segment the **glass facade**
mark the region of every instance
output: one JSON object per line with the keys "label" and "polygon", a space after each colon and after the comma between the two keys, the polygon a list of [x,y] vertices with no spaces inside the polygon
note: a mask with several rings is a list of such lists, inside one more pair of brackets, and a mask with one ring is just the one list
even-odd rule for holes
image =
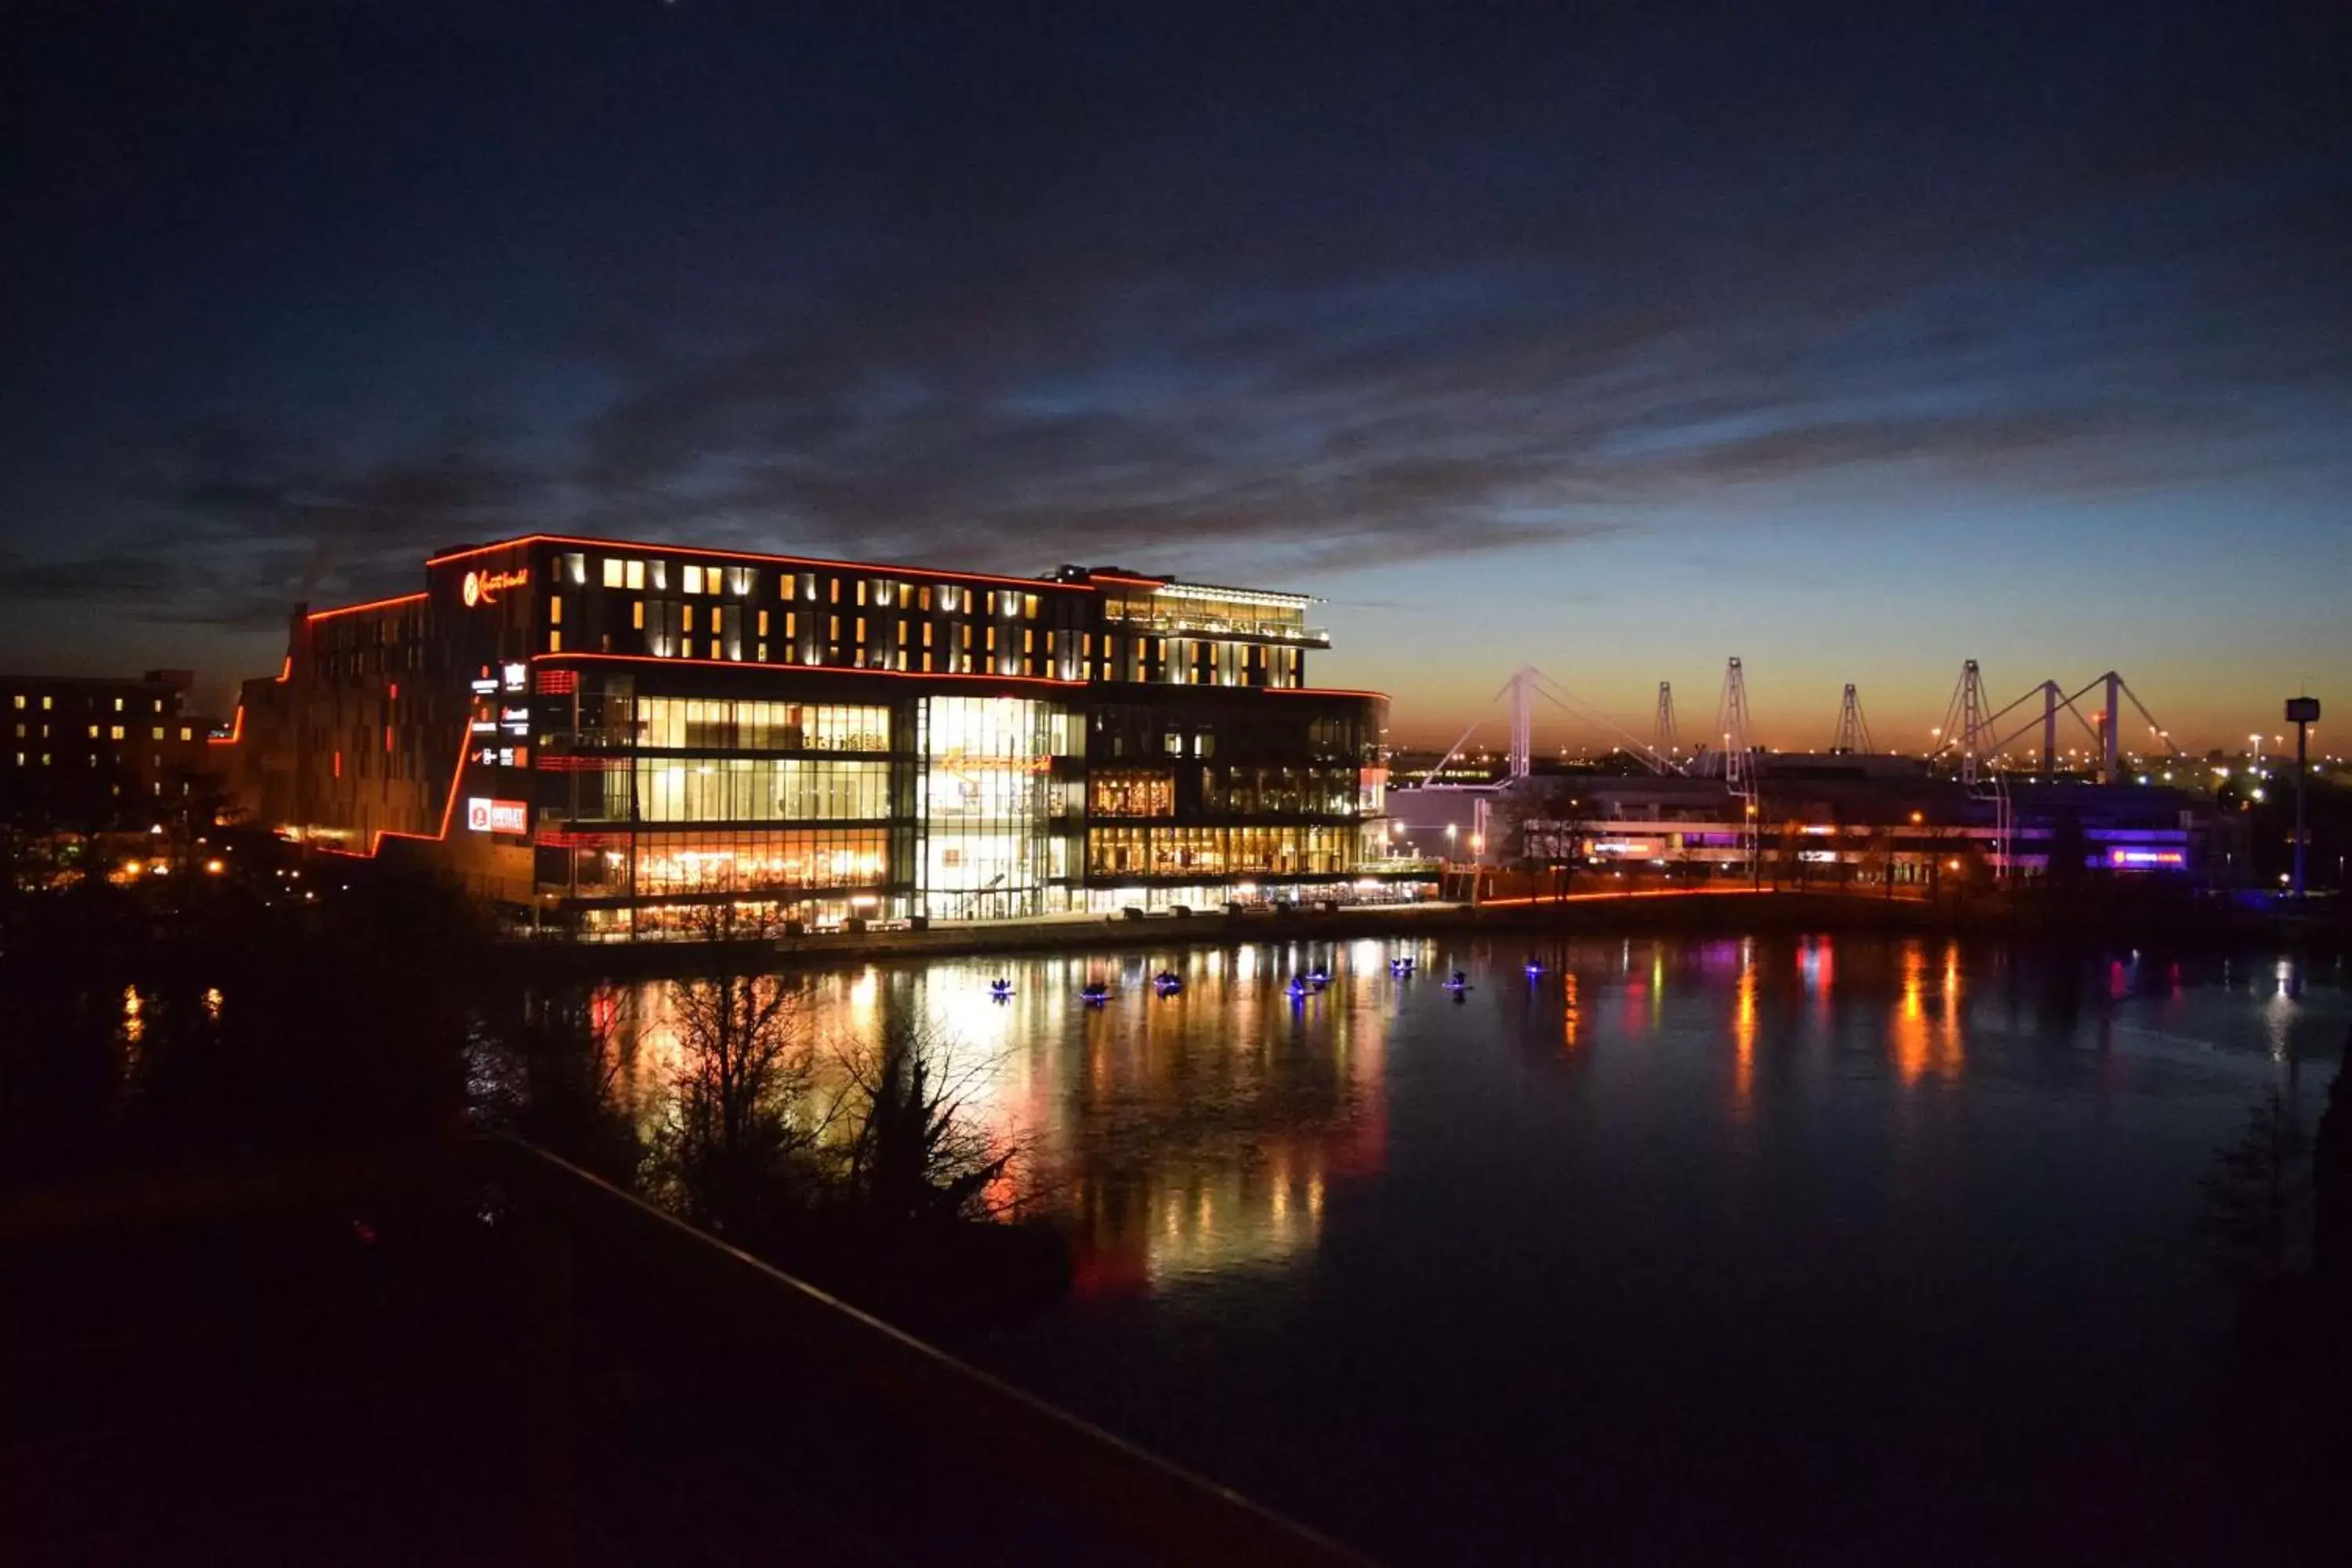
{"label": "glass facade", "polygon": [[878,828],[749,832],[652,832],[636,834],[630,851],[605,850],[602,857],[608,866],[617,861],[633,871],[633,890],[639,896],[792,889],[879,889],[887,879],[887,833]]}
{"label": "glass facade", "polygon": [[644,696],[636,701],[639,744],[647,749],[860,752],[883,752],[889,751],[890,716],[887,707]]}
{"label": "glass facade", "polygon": [[761,758],[637,758],[633,773],[606,773],[607,818],[627,819],[632,783],[636,820],[648,822],[728,822],[856,819],[878,821],[889,816],[891,770],[887,761],[814,761]]}
{"label": "glass facade", "polygon": [[1014,919],[1048,912],[1048,886],[1069,878],[1069,838],[1054,831],[1056,817],[1067,817],[1071,794],[1054,779],[1055,760],[1076,751],[1082,731],[1067,710],[1045,701],[1005,697],[933,696],[919,702],[922,765],[919,802],[923,845],[915,892],[916,910],[930,918],[959,920]]}
{"label": "glass facade", "polygon": [[1255,827],[1155,826],[1090,828],[1087,837],[1087,870],[1090,876],[1167,878],[1254,873],[1274,876],[1328,876],[1349,871],[1360,858],[1360,829],[1352,826]]}

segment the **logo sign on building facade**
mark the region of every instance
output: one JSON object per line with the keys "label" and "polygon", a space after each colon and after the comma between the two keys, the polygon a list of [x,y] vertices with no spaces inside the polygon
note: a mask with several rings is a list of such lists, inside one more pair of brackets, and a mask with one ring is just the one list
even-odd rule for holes
{"label": "logo sign on building facade", "polygon": [[461,587],[463,602],[469,608],[487,603],[495,605],[499,595],[509,590],[525,585],[529,579],[529,570],[524,568],[497,573],[469,572],[465,574]]}
{"label": "logo sign on building facade", "polygon": [[525,802],[470,796],[466,803],[467,829],[471,831],[521,835],[528,831],[528,809]]}

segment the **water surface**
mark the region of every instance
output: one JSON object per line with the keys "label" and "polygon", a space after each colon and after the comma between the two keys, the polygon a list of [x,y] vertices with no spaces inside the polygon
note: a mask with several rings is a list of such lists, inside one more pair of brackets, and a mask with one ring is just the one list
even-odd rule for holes
{"label": "water surface", "polygon": [[[2084,1552],[2198,1561],[2272,1549],[2278,1506],[2233,1419],[2228,1300],[2205,1274],[2197,1237],[2200,1176],[2273,1086],[2312,1123],[2352,1013],[2337,967],[2307,973],[2290,963],[1827,937],[1567,942],[1528,949],[1412,940],[936,963],[818,978],[812,1003],[827,1026],[860,1030],[903,1008],[959,1042],[976,1110],[1022,1145],[1021,1187],[1079,1237],[1078,1288],[1047,1319],[960,1349],[1024,1385],[1394,1562],[1537,1562],[1605,1552],[1651,1559],[1699,1552],[1838,1561]],[[646,1081],[662,1052],[658,994],[646,992]],[[1331,983],[1294,999],[1291,979],[1321,968]],[[1115,988],[1100,1007],[1078,998],[1092,978]],[[1179,973],[1180,994],[1154,995],[1150,974]]]}

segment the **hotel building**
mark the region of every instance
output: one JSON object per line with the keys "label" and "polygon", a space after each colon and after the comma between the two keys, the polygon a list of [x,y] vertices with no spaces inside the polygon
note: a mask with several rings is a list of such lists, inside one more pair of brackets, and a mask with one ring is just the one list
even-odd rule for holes
{"label": "hotel building", "polygon": [[1308,658],[1329,641],[1307,623],[1308,597],[1067,566],[1042,579],[537,535],[453,550],[428,559],[421,592],[373,603],[295,614],[281,672],[247,683],[235,728],[236,792],[257,818],[321,849],[369,856],[399,843],[427,850],[492,901],[592,935],[656,934],[689,924],[698,905],[751,901],[813,930],[862,920],[1010,920],[1067,912],[1395,894],[1370,864],[1384,798],[1380,694],[1308,688]]}

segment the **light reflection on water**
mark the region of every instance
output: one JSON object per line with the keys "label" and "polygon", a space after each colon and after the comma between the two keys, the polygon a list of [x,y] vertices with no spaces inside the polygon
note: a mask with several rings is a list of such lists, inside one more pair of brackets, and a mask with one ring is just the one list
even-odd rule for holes
{"label": "light reflection on water", "polygon": [[[2290,963],[2210,966],[2192,983],[2176,962],[2040,963],[1998,948],[1967,954],[1958,941],[1816,938],[1797,940],[1622,941],[1519,947],[1368,940],[873,965],[798,980],[822,1058],[875,1037],[887,1016],[916,1020],[947,1047],[969,1111],[1020,1152],[1008,1177],[1024,1212],[1061,1219],[1076,1238],[1082,1297],[1149,1292],[1234,1272],[1311,1265],[1330,1193],[1382,1177],[1388,1162],[1394,1054],[1456,1052],[1451,1069],[1424,1055],[1420,1071],[1493,1071],[1476,1045],[1548,1035],[1559,1058],[1608,1072],[1610,1053],[1669,1046],[1694,1094],[1690,1115],[1748,1122],[1763,1096],[1800,1097],[1828,1063],[1841,1078],[1880,1075],[1908,1093],[2021,1080],[2047,1091],[2087,1082],[2149,1088],[2169,1065],[2222,1063],[2251,1088],[2301,1055],[2333,1049],[2343,1011],[2340,976],[2322,976],[2321,1005],[2306,1005],[2305,975]],[[648,982],[600,995],[623,1043],[623,1087],[644,1116],[656,1115],[678,1055],[667,985]],[[1181,976],[1181,992],[1157,995],[1150,981],[1163,970]],[[1321,970],[1330,983],[1294,996],[1293,981]],[[1456,966],[1472,981],[1458,996],[1439,984]],[[1108,984],[1106,1002],[1083,1001],[1082,985]],[[1542,974],[1523,975],[1521,958],[1541,958]],[[1972,1063],[1971,1039],[1992,1056]]]}
{"label": "light reflection on water", "polygon": [[[2124,952],[2084,957],[1945,939],[1754,939],[1285,943],[880,966],[803,980],[819,1031],[868,1035],[891,1016],[923,1020],[982,1066],[972,1108],[1021,1147],[1032,1208],[1066,1222],[1078,1253],[1077,1289],[1045,1319],[962,1349],[1020,1384],[1398,1562],[1552,1562],[1561,1542],[1667,1556],[1657,1521],[1673,1521],[1690,1556],[1918,1556],[1906,1520],[1969,1518],[1949,1544],[1967,1560],[2023,1559],[2074,1529],[2157,1557],[2257,1555],[2266,1524],[2216,1510],[2239,1494],[2202,1444],[2229,1321],[2198,1256],[2199,1180],[2258,1097],[2277,1086],[2310,1127],[2352,1012],[2341,968]],[[629,1039],[628,1082],[652,1105],[676,1043],[658,984],[606,998]],[[1291,979],[1328,964],[1330,985],[1294,1002]],[[1155,996],[1150,975],[1181,974],[1181,994]],[[1100,1007],[1079,999],[1090,980],[1113,987]]]}

